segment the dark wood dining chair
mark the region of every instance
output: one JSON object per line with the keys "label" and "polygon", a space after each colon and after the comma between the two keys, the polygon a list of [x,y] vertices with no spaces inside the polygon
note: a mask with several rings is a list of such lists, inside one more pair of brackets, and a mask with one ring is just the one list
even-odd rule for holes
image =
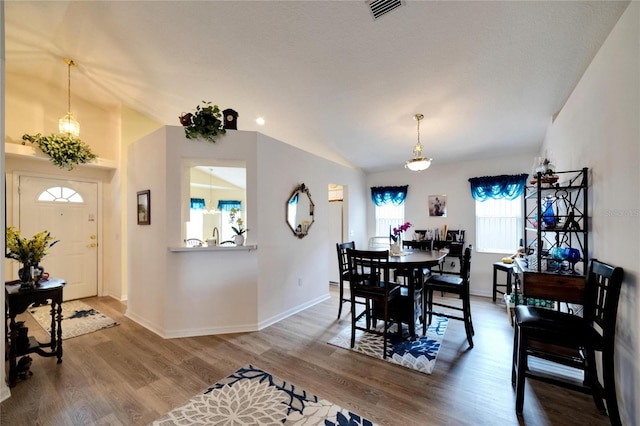
{"label": "dark wood dining chair", "polygon": [[[433,274],[428,277],[424,284],[424,291],[425,301],[423,310],[425,318],[429,319],[423,322],[423,334],[426,334],[426,325],[431,323],[433,314],[451,319],[460,320],[464,322],[467,339],[469,346],[473,348],[473,339],[474,331],[471,313],[469,287],[470,283],[471,255],[472,247],[468,246],[464,251],[461,264],[461,276],[442,274]],[[451,302],[433,302],[433,291],[438,291],[457,295],[458,299],[452,299]],[[434,306],[446,308],[446,311],[438,310],[434,310]],[[450,311],[462,311],[461,316],[455,313]]]}
{"label": "dark wood dining chair", "polygon": [[[344,290],[345,282],[349,282],[348,258],[347,253],[347,249],[355,249],[355,241],[338,243],[336,245],[338,259],[339,273],[339,306],[338,319],[340,319],[343,305],[345,303],[351,303],[351,297],[349,296],[348,298],[344,296]],[[359,301],[356,303],[364,303]],[[353,305],[350,309],[354,309]]]}
{"label": "dark wood dining chair", "polygon": [[[400,290],[400,286],[390,280],[389,251],[367,251],[351,249],[347,249],[349,278],[352,308],[351,313],[352,324],[351,329],[351,348],[355,347],[355,338],[356,330],[371,332],[382,335],[383,339],[383,358],[387,358],[387,340],[388,330],[391,325],[389,310],[390,301],[396,298]],[[366,307],[360,314],[356,313],[355,305],[357,298],[365,299]],[[374,319],[378,316],[382,318],[383,322],[382,331],[376,331]],[[357,324],[363,316],[367,319],[364,327]],[[374,306],[381,310],[381,315],[373,315]]]}
{"label": "dark wood dining chair", "polygon": [[[614,363],[615,332],[619,297],[624,273],[622,269],[591,259],[587,278],[581,276],[527,272],[523,273],[521,288],[524,301],[528,297],[549,299],[583,306],[582,315],[523,304],[515,307],[515,323],[512,374],[512,383],[516,389],[516,413],[521,416],[524,402],[525,376],[592,395],[596,405],[603,414],[608,414],[612,425],[621,424],[616,397]],[[555,375],[549,371],[536,371],[529,369],[528,360],[530,356],[583,370],[583,382],[579,382]],[[602,371],[603,383],[599,382],[595,352],[602,352]]]}

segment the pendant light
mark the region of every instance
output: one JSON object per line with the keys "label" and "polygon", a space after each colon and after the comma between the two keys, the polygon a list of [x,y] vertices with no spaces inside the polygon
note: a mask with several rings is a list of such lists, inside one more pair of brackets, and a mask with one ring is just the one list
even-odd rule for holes
{"label": "pendant light", "polygon": [[209,198],[206,203],[205,206],[204,214],[220,214],[220,212],[213,204],[213,199],[212,190],[213,184],[212,180],[213,178],[214,170],[213,168],[209,168],[210,185],[209,186]]}
{"label": "pendant light", "polygon": [[424,118],[423,114],[418,113],[414,117],[415,120],[417,120],[417,144],[414,146],[413,151],[414,157],[410,160],[405,163],[405,167],[412,171],[417,171],[419,172],[426,169],[431,165],[432,159],[427,157],[423,157],[422,152],[423,147],[420,142],[420,121]]}
{"label": "pendant light", "polygon": [[80,126],[77,120],[76,121],[71,112],[71,80],[70,76],[71,66],[75,67],[76,63],[72,59],[68,58],[64,58],[65,63],[68,65],[68,104],[67,113],[63,117],[59,119],[59,132],[66,135],[71,136],[78,137],[80,130]]}

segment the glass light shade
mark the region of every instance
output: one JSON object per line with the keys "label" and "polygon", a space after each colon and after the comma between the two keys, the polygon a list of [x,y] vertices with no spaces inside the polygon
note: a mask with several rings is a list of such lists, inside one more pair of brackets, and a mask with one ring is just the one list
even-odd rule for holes
{"label": "glass light shade", "polygon": [[80,126],[73,116],[71,112],[68,112],[65,116],[59,119],[59,132],[63,134],[67,134],[73,136],[78,137],[80,132]]}
{"label": "glass light shade", "polygon": [[427,169],[431,164],[432,158],[418,157],[410,160],[406,162],[405,167],[412,171],[421,171]]}

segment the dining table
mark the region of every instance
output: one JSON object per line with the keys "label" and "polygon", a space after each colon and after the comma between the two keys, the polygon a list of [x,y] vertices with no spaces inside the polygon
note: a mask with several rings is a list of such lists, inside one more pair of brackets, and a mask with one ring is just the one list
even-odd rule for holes
{"label": "dining table", "polygon": [[432,268],[435,266],[441,266],[444,262],[445,258],[448,254],[448,250],[414,250],[412,251],[404,251],[400,254],[390,254],[389,257],[390,268],[398,269],[399,268],[405,269],[426,268]]}

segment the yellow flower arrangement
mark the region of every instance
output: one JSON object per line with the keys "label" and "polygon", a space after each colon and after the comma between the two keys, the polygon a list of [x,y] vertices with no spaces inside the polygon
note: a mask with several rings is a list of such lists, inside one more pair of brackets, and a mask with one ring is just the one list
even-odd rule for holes
{"label": "yellow flower arrangement", "polygon": [[37,265],[47,253],[47,249],[54,246],[60,240],[54,240],[49,231],[42,231],[37,233],[30,239],[22,238],[21,231],[9,226],[6,231],[6,244],[8,251],[5,256],[25,264]]}

